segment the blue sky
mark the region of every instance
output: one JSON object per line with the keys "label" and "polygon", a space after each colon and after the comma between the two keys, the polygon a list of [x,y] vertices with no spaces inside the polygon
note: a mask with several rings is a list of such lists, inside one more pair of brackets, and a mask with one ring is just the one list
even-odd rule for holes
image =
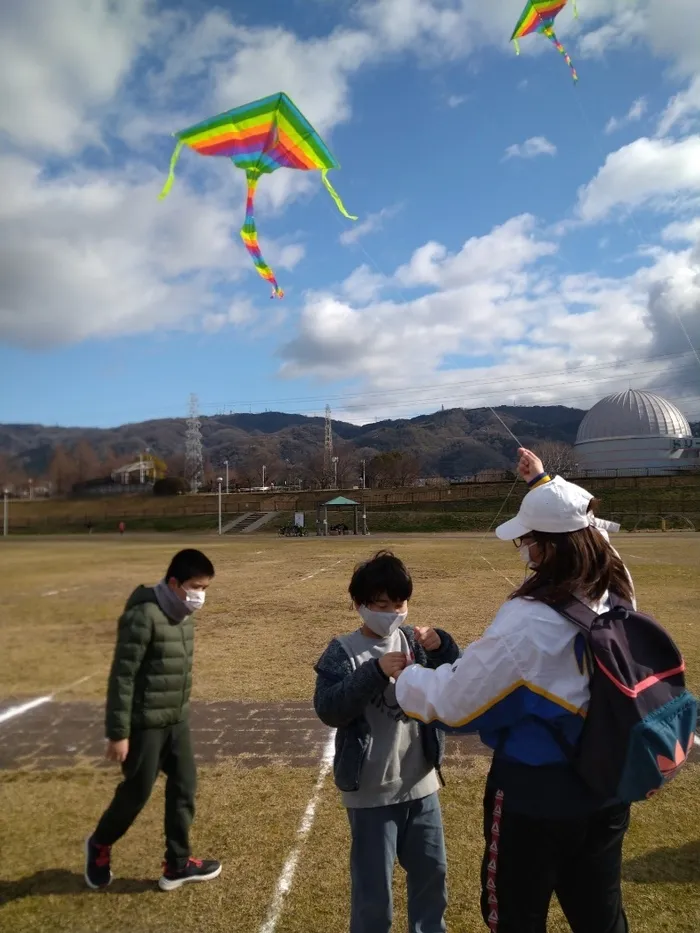
{"label": "blue sky", "polygon": [[[581,76],[576,87],[563,60],[543,37],[525,38],[518,58],[507,41],[522,6],[519,0],[484,6],[469,0],[296,0],[287,4],[134,1],[115,12],[106,0],[93,0],[88,16],[80,0],[28,0],[0,11],[0,58],[8,64],[0,78],[0,174],[8,189],[0,208],[0,421],[102,426],[184,414],[190,392],[198,393],[202,411],[277,409],[319,414],[329,400],[336,416],[362,422],[457,405],[566,404],[587,407],[602,395],[630,386],[656,389],[679,403],[689,417],[700,417],[700,369],[682,329],[700,346],[700,30],[691,0],[582,0],[577,22],[567,6],[555,25]],[[157,201],[172,149],[171,132],[228,108],[285,89],[322,134],[341,164],[332,181],[358,223],[340,217],[316,173],[281,171],[259,183],[257,214],[261,246],[287,295],[277,303],[252,267],[237,235],[244,211],[243,175],[229,163],[183,151],[170,198]]]}

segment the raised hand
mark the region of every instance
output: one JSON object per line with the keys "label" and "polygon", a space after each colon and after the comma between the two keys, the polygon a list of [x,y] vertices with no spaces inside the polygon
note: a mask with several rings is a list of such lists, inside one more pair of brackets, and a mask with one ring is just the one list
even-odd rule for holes
{"label": "raised hand", "polygon": [[414,634],[417,643],[423,647],[426,651],[431,652],[439,650],[441,643],[440,635],[431,627],[414,627]]}
{"label": "raised hand", "polygon": [[544,466],[542,460],[533,452],[525,448],[519,448],[518,452],[519,456],[518,471],[525,482],[529,482],[537,476],[544,472]]}

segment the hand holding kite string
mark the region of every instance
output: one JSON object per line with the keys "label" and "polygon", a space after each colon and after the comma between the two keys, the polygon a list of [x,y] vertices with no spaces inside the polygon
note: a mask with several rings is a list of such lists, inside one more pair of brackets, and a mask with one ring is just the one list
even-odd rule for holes
{"label": "hand holding kite string", "polygon": [[544,466],[542,460],[533,452],[525,448],[519,448],[518,453],[519,455],[518,472],[525,482],[529,482],[544,472]]}
{"label": "hand holding kite string", "polygon": [[[529,0],[516,26],[511,38],[515,45],[517,54],[519,54],[519,46],[518,39],[534,32],[538,32],[550,39],[570,67],[574,81],[578,81],[578,76],[570,57],[557,38],[553,28],[554,19],[562,9],[566,6],[567,0]],[[578,16],[576,0],[573,3],[574,17]]]}
{"label": "hand holding kite string", "polygon": [[173,185],[175,166],[184,143],[202,155],[229,157],[238,168],[245,170],[248,188],[245,219],[241,232],[241,236],[259,274],[272,285],[272,297],[282,298],[283,294],[270,267],[266,263],[259,248],[254,213],[254,197],[259,178],[280,168],[321,171],[323,183],[342,214],[353,221],[358,218],[349,214],[327,177],[328,169],[341,167],[318,134],[285,93],[281,92],[228,111],[174,134],[178,140],[171,159],[169,174],[160,196],[165,198]]}

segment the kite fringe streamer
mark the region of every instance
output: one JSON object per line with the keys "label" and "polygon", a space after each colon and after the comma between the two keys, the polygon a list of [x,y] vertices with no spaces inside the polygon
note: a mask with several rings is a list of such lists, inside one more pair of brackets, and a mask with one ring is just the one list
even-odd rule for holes
{"label": "kite fringe streamer", "polygon": [[272,269],[268,266],[261,253],[258,241],[254,213],[254,201],[259,175],[254,171],[249,170],[246,174],[248,184],[245,220],[240,232],[243,242],[260,276],[271,284],[272,288],[271,298],[282,298],[285,294],[278,284]]}
{"label": "kite fringe streamer", "polygon": [[344,216],[348,219],[354,221],[358,219],[358,217],[348,213],[341,199],[328,178],[328,169],[322,169],[322,179],[325,186],[334,201],[340,212]]}
{"label": "kite fringe streamer", "polygon": [[175,177],[175,168],[179,158],[182,148],[184,144],[182,140],[178,140],[171,157],[168,176],[159,197],[160,200],[164,199],[169,193],[173,185]]}
{"label": "kite fringe streamer", "polygon": [[574,82],[578,82],[579,78],[577,72],[567,51],[559,41],[556,36],[552,27],[548,27],[543,30],[543,34],[548,37],[563,57],[570,68]]}
{"label": "kite fringe streamer", "polygon": [[514,48],[515,48],[516,55],[520,55],[520,47],[518,39],[516,38],[517,39],[513,39]]}
{"label": "kite fringe streamer", "polygon": [[579,17],[578,6],[577,4],[577,0],[573,0],[572,6],[573,8],[573,14],[576,19]]}

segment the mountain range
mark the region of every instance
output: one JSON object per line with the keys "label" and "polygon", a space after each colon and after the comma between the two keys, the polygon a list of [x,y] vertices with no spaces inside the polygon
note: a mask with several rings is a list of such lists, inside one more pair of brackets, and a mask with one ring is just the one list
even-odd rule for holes
{"label": "mountain range", "polygon": [[[572,444],[585,411],[559,406],[534,406],[468,410],[459,408],[444,410],[407,419],[378,421],[360,425],[334,420],[332,424],[336,453],[370,459],[377,454],[398,450],[418,457],[423,474],[451,477],[473,474],[484,469],[504,469],[512,466],[517,445],[512,434],[526,446],[536,447],[545,440]],[[88,445],[100,461],[115,460],[125,462],[148,449],[176,470],[184,456],[186,419],[162,419],[104,429],[15,424],[0,425],[0,452],[29,475],[44,476],[58,447],[70,453],[79,445]],[[227,414],[200,418],[204,455],[216,470],[227,458],[234,469],[249,461],[268,462],[277,461],[301,467],[320,455],[324,441],[324,418],[273,412]]]}

